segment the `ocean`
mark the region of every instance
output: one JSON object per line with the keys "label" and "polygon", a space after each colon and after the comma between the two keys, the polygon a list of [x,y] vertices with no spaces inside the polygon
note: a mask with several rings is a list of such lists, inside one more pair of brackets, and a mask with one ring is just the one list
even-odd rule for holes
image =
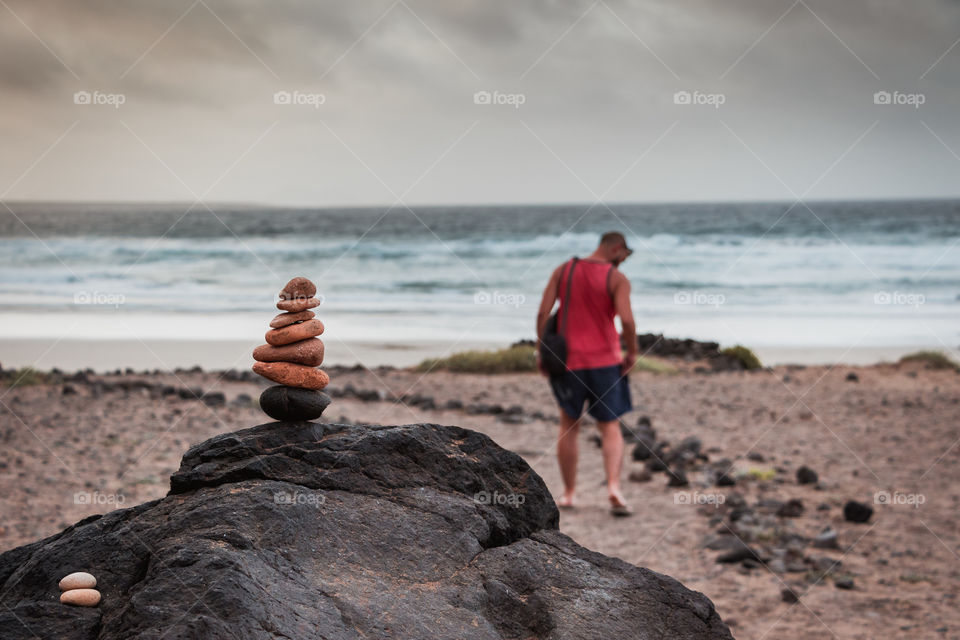
{"label": "ocean", "polygon": [[232,205],[118,204],[8,203],[10,210],[0,209],[0,340],[257,340],[274,312],[275,293],[291,276],[304,275],[316,281],[323,300],[318,313],[337,340],[395,345],[432,343],[454,351],[458,345],[505,344],[534,335],[534,320],[542,289],[552,270],[571,255],[588,256],[602,231],[621,230],[636,253],[620,267],[633,284],[633,304],[639,331],[742,344],[758,349],[831,350],[841,361],[845,349],[957,349],[960,335],[960,201],[939,201],[679,204],[298,209]]}

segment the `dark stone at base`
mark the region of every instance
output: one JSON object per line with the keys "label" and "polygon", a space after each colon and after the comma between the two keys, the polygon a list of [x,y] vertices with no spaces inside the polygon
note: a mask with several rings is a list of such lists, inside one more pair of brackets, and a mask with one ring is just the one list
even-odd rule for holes
{"label": "dark stone at base", "polygon": [[873,513],[873,508],[863,503],[856,502],[851,500],[846,503],[843,510],[844,516],[847,521],[858,523],[865,523],[869,521]]}
{"label": "dark stone at base", "polygon": [[320,417],[331,401],[329,396],[320,391],[299,388],[282,385],[275,385],[265,390],[261,395],[259,400],[261,409],[269,416],[279,421],[309,421]]}

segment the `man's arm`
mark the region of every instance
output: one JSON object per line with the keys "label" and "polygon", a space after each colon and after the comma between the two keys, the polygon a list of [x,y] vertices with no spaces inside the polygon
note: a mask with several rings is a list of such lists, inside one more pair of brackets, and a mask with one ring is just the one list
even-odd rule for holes
{"label": "man's arm", "polygon": [[632,370],[637,358],[638,346],[635,322],[630,302],[631,285],[627,277],[618,271],[614,271],[612,278],[611,286],[616,314],[620,317],[622,328],[622,338],[626,348],[626,353],[622,367],[622,373],[627,374]]}
{"label": "man's arm", "polygon": [[545,327],[557,298],[557,290],[562,268],[562,266],[555,269],[551,277],[544,290],[537,316],[536,332],[538,341],[543,337]]}

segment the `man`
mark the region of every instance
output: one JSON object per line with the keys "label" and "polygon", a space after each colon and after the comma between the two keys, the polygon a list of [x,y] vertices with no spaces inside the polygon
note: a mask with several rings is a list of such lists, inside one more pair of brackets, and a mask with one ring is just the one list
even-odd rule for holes
{"label": "man", "polygon": [[[551,377],[550,383],[560,409],[560,432],[557,445],[557,456],[565,488],[558,507],[569,508],[574,507],[578,451],[578,437],[584,403],[588,403],[588,413],[596,419],[602,438],[602,449],[611,513],[622,517],[631,513],[619,488],[624,446],[618,418],[632,409],[627,376],[635,364],[637,356],[636,328],[630,304],[630,282],[617,268],[632,252],[621,233],[609,232],[602,235],[599,246],[588,258],[569,260],[554,271],[544,291],[537,318],[538,339],[542,337],[555,301],[561,300],[558,318],[562,318],[566,306],[566,323],[560,322],[558,328],[565,337],[567,348],[567,370],[561,375]],[[622,355],[614,320],[615,315],[620,317],[626,354]],[[570,284],[570,300],[566,299],[569,280]]]}

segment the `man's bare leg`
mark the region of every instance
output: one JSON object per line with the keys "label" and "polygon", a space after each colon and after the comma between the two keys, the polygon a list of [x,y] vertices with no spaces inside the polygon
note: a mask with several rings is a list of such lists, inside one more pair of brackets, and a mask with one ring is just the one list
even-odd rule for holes
{"label": "man's bare leg", "polygon": [[598,422],[598,428],[601,432],[602,442],[602,450],[608,488],[608,495],[612,507],[625,507],[626,503],[620,488],[620,479],[624,448],[624,443],[618,420]]}
{"label": "man's bare leg", "polygon": [[562,409],[560,409],[560,431],[557,443],[557,455],[564,486],[563,498],[558,503],[559,507],[569,507],[574,505],[574,500],[578,455],[578,439],[580,423],[579,419],[574,420]]}

